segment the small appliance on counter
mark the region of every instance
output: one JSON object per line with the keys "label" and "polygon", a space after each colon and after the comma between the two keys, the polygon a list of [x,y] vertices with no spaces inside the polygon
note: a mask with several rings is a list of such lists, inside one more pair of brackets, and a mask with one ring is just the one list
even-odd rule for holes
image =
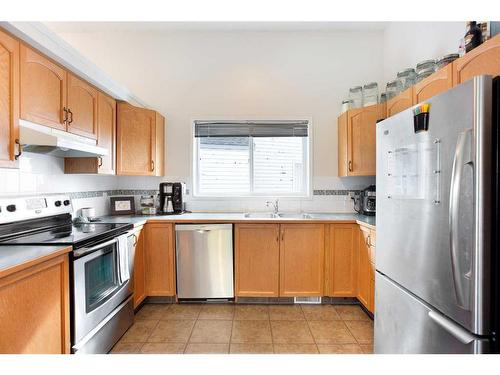
{"label": "small appliance on counter", "polygon": [[355,194],[351,195],[351,198],[354,202],[354,209],[357,213],[365,215],[371,216],[375,215],[376,211],[376,189],[375,185],[371,185],[366,188],[360,192]]}
{"label": "small appliance on counter", "polygon": [[96,212],[94,207],[84,207],[79,210],[79,215],[75,217],[73,221],[76,225],[77,223],[81,223],[85,224],[86,223],[99,222],[100,220],[101,219],[97,218]]}
{"label": "small appliance on counter", "polygon": [[165,183],[160,183],[159,190],[159,215],[170,215],[181,214],[185,212],[184,205],[185,207],[184,197],[186,190],[185,184],[180,182],[167,182]]}

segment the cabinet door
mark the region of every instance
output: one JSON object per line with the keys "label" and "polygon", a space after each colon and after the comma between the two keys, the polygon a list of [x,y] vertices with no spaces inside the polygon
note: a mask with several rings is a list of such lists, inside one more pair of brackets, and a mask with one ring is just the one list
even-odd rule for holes
{"label": "cabinet door", "polygon": [[279,293],[279,224],[235,224],[235,280],[236,296],[253,297],[277,297]]}
{"label": "cabinet door", "polygon": [[338,174],[341,178],[349,175],[349,168],[353,166],[349,163],[350,159],[348,155],[348,113],[344,112],[341,116],[338,117]]}
{"label": "cabinet door", "polygon": [[376,121],[382,118],[379,105],[372,106],[350,111],[348,113],[348,153],[349,157],[348,164],[348,176],[374,176],[376,172]]}
{"label": "cabinet door", "polygon": [[0,280],[0,353],[21,354],[61,354],[70,352],[69,301],[69,268],[68,255],[62,255],[31,267],[6,276]]}
{"label": "cabinet door", "polygon": [[155,112],[150,110],[145,109],[132,106],[126,103],[118,103],[117,130],[117,175],[142,175],[149,176],[154,175],[156,151],[156,141]]}
{"label": "cabinet door", "polygon": [[67,84],[66,71],[61,67],[25,45],[21,43],[20,48],[20,118],[29,121],[43,125],[66,131],[66,125],[65,116]]}
{"label": "cabinet door", "polygon": [[97,139],[97,124],[98,90],[86,82],[70,73],[67,74],[68,80],[67,103],[68,111],[67,130],[72,133],[94,139]]}
{"label": "cabinet door", "polygon": [[145,247],[144,251],[145,255],[146,293],[149,296],[171,296],[175,295],[174,253],[173,226],[171,223],[163,223],[148,223],[145,227]]}
{"label": "cabinet door", "polygon": [[134,262],[133,280],[134,294],[134,308],[140,305],[141,302],[145,299],[146,295],[145,268],[145,255],[144,232],[143,228],[140,228],[134,232],[136,239]]}
{"label": "cabinet door", "polygon": [[361,226],[359,232],[359,248],[358,271],[358,278],[357,286],[358,294],[357,296],[359,301],[367,308],[369,308],[371,303],[371,289],[370,285],[371,281],[370,260],[369,253],[369,247],[368,243],[370,234],[370,230]]}
{"label": "cabinet door", "polygon": [[453,76],[452,63],[446,66],[420,82],[416,83],[414,87],[413,98],[413,104],[418,104],[453,87]]}
{"label": "cabinet door", "polygon": [[329,235],[330,250],[329,265],[326,269],[329,269],[329,276],[331,280],[331,287],[329,295],[335,297],[356,297],[357,271],[358,261],[357,253],[359,233],[358,225],[354,224],[331,224]]}
{"label": "cabinet door", "polygon": [[0,168],[18,168],[18,162],[15,155],[19,152],[18,148],[19,130],[18,131],[19,99],[19,41],[0,31]]}
{"label": "cabinet door", "polygon": [[101,174],[115,174],[116,158],[116,101],[112,98],[101,92],[98,92],[98,102],[97,131],[98,129],[97,145],[106,148],[108,151],[108,155],[100,157],[99,160],[98,172]]}
{"label": "cabinet door", "polygon": [[500,76],[500,35],[497,35],[486,42],[453,62],[454,78],[454,85],[460,84],[478,75],[485,75]]}
{"label": "cabinet door", "polygon": [[281,224],[280,259],[280,296],[322,296],[324,287],[324,224]]}
{"label": "cabinet door", "polygon": [[155,120],[155,131],[156,129],[155,138],[156,145],[155,148],[155,155],[154,160],[153,171],[155,176],[164,176],[165,174],[165,118],[158,113],[156,113]]}
{"label": "cabinet door", "polygon": [[413,105],[413,94],[414,86],[412,86],[395,97],[387,101],[387,117],[390,117],[400,112],[409,108]]}

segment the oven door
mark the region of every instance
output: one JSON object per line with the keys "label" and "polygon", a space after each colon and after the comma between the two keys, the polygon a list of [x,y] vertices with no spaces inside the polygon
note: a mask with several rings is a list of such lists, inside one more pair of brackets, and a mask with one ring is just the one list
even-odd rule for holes
{"label": "oven door", "polygon": [[130,271],[130,265],[127,246],[127,236],[126,234],[89,248],[83,248],[74,251],[75,256],[73,278],[74,285],[73,292],[74,315],[73,320],[73,344],[78,343],[131,294],[129,287]]}

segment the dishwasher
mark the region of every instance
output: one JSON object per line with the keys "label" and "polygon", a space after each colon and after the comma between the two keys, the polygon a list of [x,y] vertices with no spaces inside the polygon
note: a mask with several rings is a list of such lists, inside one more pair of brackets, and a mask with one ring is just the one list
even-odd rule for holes
{"label": "dishwasher", "polygon": [[232,224],[175,224],[176,238],[176,260],[177,294],[179,299],[192,300],[229,299],[234,297],[233,268],[233,229]]}

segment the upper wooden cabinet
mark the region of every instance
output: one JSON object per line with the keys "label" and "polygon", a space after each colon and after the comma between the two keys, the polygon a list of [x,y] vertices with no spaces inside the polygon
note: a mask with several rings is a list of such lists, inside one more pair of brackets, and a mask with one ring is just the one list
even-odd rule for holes
{"label": "upper wooden cabinet", "polygon": [[375,143],[376,133],[376,121],[385,118],[385,103],[376,105],[350,110],[342,114],[338,120],[338,166],[339,176],[371,176],[375,175],[376,165],[376,147]]}
{"label": "upper wooden cabinet", "polygon": [[500,35],[496,35],[496,36],[466,54],[453,62],[454,78],[454,85],[460,84],[478,75],[489,75],[496,76],[500,75]]}
{"label": "upper wooden cabinet", "polygon": [[413,96],[413,105],[420,103],[453,87],[453,67],[451,63],[447,65],[430,76],[419,82],[414,85]]}
{"label": "upper wooden cabinet", "polygon": [[173,223],[149,223],[145,225],[145,250],[144,248],[146,293],[150,296],[174,296],[176,292],[175,283],[174,236]]}
{"label": "upper wooden cabinet", "polygon": [[281,224],[280,259],[280,296],[322,296],[324,289],[324,224],[308,224]]}
{"label": "upper wooden cabinet", "polygon": [[277,297],[279,293],[279,224],[235,224],[235,292],[236,296],[245,297]]}
{"label": "upper wooden cabinet", "polygon": [[5,168],[18,168],[18,161],[16,156],[19,152],[19,147],[18,143],[19,135],[18,123],[19,109],[19,42],[7,34],[0,30],[0,167]]}
{"label": "upper wooden cabinet", "polygon": [[66,125],[67,79],[66,71],[61,67],[29,47],[21,43],[20,48],[20,118],[29,121],[61,130],[66,131]]}
{"label": "upper wooden cabinet", "polygon": [[124,175],[164,176],[164,159],[165,125],[164,118],[154,111],[133,106],[127,103],[118,103],[117,116],[117,175]]}
{"label": "upper wooden cabinet", "polygon": [[67,108],[68,112],[67,125],[67,131],[71,133],[95,139],[97,138],[97,125],[98,117],[97,113],[98,103],[98,90],[86,82],[70,73],[68,73],[67,76],[68,85],[67,94]]}
{"label": "upper wooden cabinet", "polygon": [[414,90],[414,86],[410,87],[395,97],[387,101],[387,105],[386,112],[387,116],[385,117],[390,117],[404,110],[410,108],[414,104],[413,101],[414,93],[413,95]]}

